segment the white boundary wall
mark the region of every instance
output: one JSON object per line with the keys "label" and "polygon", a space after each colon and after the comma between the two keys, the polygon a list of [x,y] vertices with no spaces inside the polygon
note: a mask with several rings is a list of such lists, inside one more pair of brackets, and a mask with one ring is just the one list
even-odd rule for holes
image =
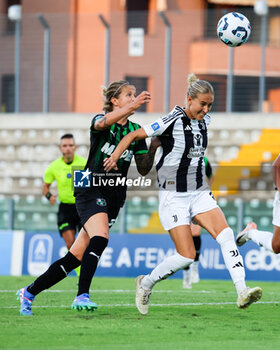
{"label": "white boundary wall", "polygon": [[[92,118],[95,113],[89,114],[59,113],[51,113],[47,114],[37,113],[23,113],[21,114],[0,114],[0,129],[21,129],[25,130],[32,129],[67,129],[71,128],[78,129],[88,129]],[[280,113],[269,113],[265,114],[259,113],[233,113],[229,114],[223,113],[210,113],[212,123],[211,121],[210,129],[215,130],[227,129],[238,130],[244,130],[269,128],[280,129]],[[137,113],[129,118],[142,125],[149,123],[164,115],[164,113],[153,113],[149,114],[145,113]]]}

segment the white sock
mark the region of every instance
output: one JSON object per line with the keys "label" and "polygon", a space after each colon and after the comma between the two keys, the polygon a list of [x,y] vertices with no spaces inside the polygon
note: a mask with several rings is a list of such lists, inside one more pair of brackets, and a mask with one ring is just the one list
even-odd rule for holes
{"label": "white sock", "polygon": [[183,279],[187,279],[190,278],[191,270],[190,269],[186,270],[183,269]]}
{"label": "white sock", "polygon": [[172,275],[176,272],[181,269],[183,269],[191,264],[194,260],[194,259],[187,258],[177,253],[173,255],[164,259],[158,266],[156,266],[150,274],[145,276],[142,280],[141,284],[142,288],[147,290],[151,290],[155,284],[161,280],[165,279]]}
{"label": "white sock", "polygon": [[272,252],[273,252],[272,246],[272,242],[273,234],[269,232],[264,231],[260,231],[256,229],[251,229],[248,234],[249,238],[261,247],[263,247],[268,250]]}
{"label": "white sock", "polygon": [[191,270],[195,270],[198,271],[198,269],[199,261],[194,261],[190,268]]}
{"label": "white sock", "polygon": [[231,276],[232,280],[235,285],[238,294],[239,296],[240,292],[246,288],[245,277],[245,273],[243,259],[239,252],[235,242],[234,235],[232,229],[228,227],[223,230],[217,237],[216,240],[220,245],[224,260],[227,268]]}

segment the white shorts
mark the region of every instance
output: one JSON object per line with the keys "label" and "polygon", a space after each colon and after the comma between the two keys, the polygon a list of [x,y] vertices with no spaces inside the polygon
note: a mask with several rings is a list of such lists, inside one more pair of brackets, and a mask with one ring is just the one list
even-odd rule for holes
{"label": "white shorts", "polygon": [[275,227],[276,226],[280,227],[280,204],[279,195],[279,191],[276,191],[274,199],[273,208],[273,219],[272,223]]}
{"label": "white shorts", "polygon": [[175,227],[183,225],[190,225],[192,218],[201,213],[206,212],[213,209],[219,207],[211,192],[209,191],[199,191],[190,193],[186,192],[164,191],[159,191],[159,214],[160,220],[162,225],[165,230],[169,230]]}

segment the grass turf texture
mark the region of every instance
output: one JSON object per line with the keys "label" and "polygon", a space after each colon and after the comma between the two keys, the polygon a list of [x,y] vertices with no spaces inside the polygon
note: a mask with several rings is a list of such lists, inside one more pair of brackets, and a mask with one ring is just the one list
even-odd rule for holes
{"label": "grass turf texture", "polygon": [[76,294],[77,289],[75,277],[69,277],[49,290],[37,296],[33,305],[34,316],[26,317],[19,315],[19,303],[16,299],[16,290],[32,282],[32,277],[12,277],[0,276],[0,330],[0,349],[7,349],[109,349],[161,350],[168,349],[176,350],[187,349],[247,349],[278,349],[280,337],[279,332],[280,308],[279,283],[265,282],[249,283],[250,287],[258,285],[263,288],[263,297],[259,303],[251,305],[247,310],[241,310],[236,307],[236,295],[234,285],[229,281],[210,281],[204,280],[193,286],[193,290],[182,290],[182,280],[175,279],[163,281],[156,286],[151,297],[149,315],[141,316],[134,305],[135,285],[134,279],[126,278],[94,278],[91,293],[92,299],[100,307],[94,312],[71,310],[71,304]]}

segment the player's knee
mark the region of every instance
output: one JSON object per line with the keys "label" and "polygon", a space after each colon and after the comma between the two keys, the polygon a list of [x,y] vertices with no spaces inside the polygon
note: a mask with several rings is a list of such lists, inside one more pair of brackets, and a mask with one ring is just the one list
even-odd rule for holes
{"label": "player's knee", "polygon": [[75,230],[70,229],[66,229],[68,230],[62,232],[61,235],[65,242],[65,244],[68,250],[70,249],[73,244],[75,240]]}

